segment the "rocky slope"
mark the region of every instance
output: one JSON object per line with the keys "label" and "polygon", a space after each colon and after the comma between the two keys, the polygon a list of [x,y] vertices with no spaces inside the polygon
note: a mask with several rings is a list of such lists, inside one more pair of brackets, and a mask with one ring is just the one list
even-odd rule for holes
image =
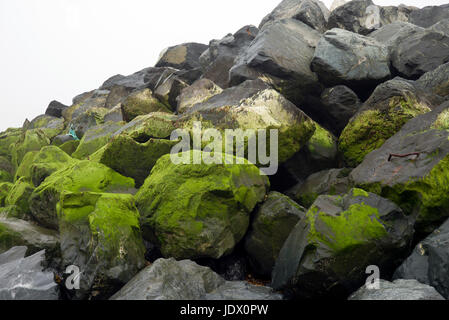
{"label": "rocky slope", "polygon": [[[156,65],[127,76],[116,75],[106,80],[99,88],[74,97],[70,107],[53,100],[44,114],[0,134],[0,299],[231,299],[333,298],[342,299],[449,299],[449,257],[447,243],[449,212],[449,5],[422,8],[375,6],[371,0],[336,1],[331,12],[319,0],[284,0],[256,26],[246,26],[208,44],[186,43],[165,49]],[[248,153],[234,154],[235,164],[174,164],[169,154],[177,142],[170,138],[176,129],[185,129],[194,137],[193,124],[201,120],[203,136],[212,127],[223,133],[228,129],[278,130],[278,172],[274,175],[262,176],[259,161],[253,161]],[[382,280],[379,289],[373,291],[365,286],[368,266],[378,266]],[[177,157],[189,159],[226,158],[226,154],[181,150]],[[81,271],[78,290],[73,285],[73,265]]]}

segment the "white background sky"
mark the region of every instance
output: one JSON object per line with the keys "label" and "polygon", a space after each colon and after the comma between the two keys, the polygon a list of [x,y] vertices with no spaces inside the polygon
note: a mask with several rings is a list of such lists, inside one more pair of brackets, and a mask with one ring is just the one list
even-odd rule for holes
{"label": "white background sky", "polygon": [[[31,120],[36,116],[44,113],[50,100],[57,100],[70,105],[72,97],[80,93],[97,88],[109,77],[116,74],[127,75],[144,68],[154,65],[162,49],[171,45],[187,42],[199,42],[207,44],[211,39],[221,38],[247,24],[258,25],[262,18],[272,10],[281,0],[123,0],[0,0],[0,131],[10,127],[21,126],[26,117]],[[439,5],[449,2],[448,0],[373,0],[377,5],[397,5],[403,3],[420,7],[428,5]],[[329,8],[333,0],[325,0],[326,4]]]}

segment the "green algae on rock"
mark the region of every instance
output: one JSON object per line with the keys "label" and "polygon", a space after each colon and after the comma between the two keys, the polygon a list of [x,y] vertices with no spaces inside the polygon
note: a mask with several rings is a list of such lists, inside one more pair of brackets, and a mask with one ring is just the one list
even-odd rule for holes
{"label": "green algae on rock", "polygon": [[[250,214],[256,205],[263,200],[269,187],[269,182],[267,177],[260,174],[260,170],[245,160],[239,159],[245,164],[184,164],[176,165],[172,162],[169,154],[159,159],[155,166],[136,196],[137,205],[141,214],[141,222],[145,238],[158,244],[164,256],[172,256],[180,259],[206,257],[219,258],[231,252],[236,244],[243,238],[249,226]],[[191,160],[195,157],[205,157],[211,154],[198,151],[192,151],[179,156],[189,156]],[[223,160],[226,155],[220,154]]]}
{"label": "green algae on rock", "polygon": [[34,188],[28,181],[26,178],[21,178],[16,181],[10,190],[7,197],[5,199],[5,206],[17,206],[20,211],[25,214],[30,214],[30,204],[29,200]]}
{"label": "green algae on rock", "polygon": [[372,151],[382,146],[384,142],[400,130],[405,123],[416,116],[429,112],[434,107],[433,102],[429,95],[414,85],[413,82],[399,78],[395,78],[378,86],[372,95],[365,103],[358,113],[353,117],[342,133],[339,140],[339,149],[342,153],[348,165],[355,167],[363,161],[364,157]]}
{"label": "green algae on rock", "polygon": [[301,219],[305,218],[306,210],[288,197],[278,192],[271,192],[265,201],[260,207],[255,215],[249,232],[245,241],[245,250],[248,254],[250,263],[259,275],[270,276],[276,260],[281,249],[285,241],[294,227]]}
{"label": "green algae on rock", "polygon": [[82,161],[76,161],[49,176],[35,189],[30,198],[31,210],[33,217],[45,227],[56,229],[58,225],[56,213],[56,205],[62,192],[82,192],[86,191],[95,192],[128,193],[135,192],[134,188],[135,184],[133,179],[125,177],[105,166],[96,162],[86,160]]}
{"label": "green algae on rock", "polygon": [[133,196],[128,194],[110,194],[90,192],[64,192],[61,196],[58,206],[59,227],[61,240],[61,251],[64,265],[78,265],[83,272],[81,279],[81,288],[76,293],[76,298],[86,298],[91,290],[99,290],[101,295],[107,296],[112,294],[120,286],[127,282],[144,267],[144,261],[145,249],[142,238],[139,223],[139,213],[135,206]]}
{"label": "green algae on rock", "polygon": [[155,97],[150,89],[146,89],[134,92],[129,95],[122,104],[122,110],[125,121],[130,122],[135,118],[139,116],[148,114],[154,112],[159,112],[172,113],[168,108]]}
{"label": "green algae on rock", "polygon": [[[350,177],[354,184],[360,186],[369,191],[374,192],[395,202],[408,214],[413,216],[416,220],[416,230],[423,233],[429,233],[449,216],[449,132],[444,123],[449,104],[445,103],[431,112],[412,119],[395,135],[391,138],[380,148],[369,154],[362,163],[351,173]],[[403,157],[391,157],[388,155],[403,155]]]}
{"label": "green algae on rock", "polygon": [[42,147],[50,145],[50,141],[45,132],[40,129],[31,129],[23,132],[18,141],[11,145],[12,164],[16,167],[20,165],[24,157],[28,152],[33,151],[39,151]]}
{"label": "green algae on rock", "polygon": [[124,124],[123,122],[107,122],[109,123],[102,124],[89,129],[84,135],[80,142],[78,147],[72,155],[73,158],[80,159],[85,159],[107,144],[110,140],[113,134],[119,130]]}
{"label": "green algae on rock", "polygon": [[4,207],[5,205],[5,200],[7,197],[10,191],[14,185],[12,183],[8,182],[3,182],[1,183],[0,184],[0,207]]}
{"label": "green algae on rock", "polygon": [[76,161],[73,159],[58,147],[54,146],[48,146],[43,148],[39,151],[34,151],[27,153],[18,169],[16,173],[15,180],[23,177],[34,184],[36,188],[38,186],[44,181],[46,177],[72,163]]}
{"label": "green algae on rock", "polygon": [[386,274],[394,271],[394,267],[399,263],[401,256],[406,253],[413,234],[412,222],[405,216],[401,209],[392,202],[376,195],[359,189],[352,189],[344,197],[336,196],[319,196],[307,213],[306,218],[297,224],[285,243],[279,255],[273,274],[272,286],[276,289],[285,289],[292,290],[304,297],[322,296],[345,292],[348,294],[361,285],[366,278],[365,269],[371,265],[376,265]]}

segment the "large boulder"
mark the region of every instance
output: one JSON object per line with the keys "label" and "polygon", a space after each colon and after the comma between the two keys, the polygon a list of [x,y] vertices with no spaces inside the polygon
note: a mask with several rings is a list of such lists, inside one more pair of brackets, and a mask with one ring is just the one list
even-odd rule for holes
{"label": "large boulder", "polygon": [[448,179],[449,143],[449,124],[448,120],[449,110],[449,103],[445,103],[431,112],[419,116],[406,123],[399,132],[386,141],[380,148],[368,154],[360,165],[351,172],[350,178],[355,184],[392,200],[402,207],[406,213],[414,216],[417,220],[415,228],[421,232],[430,233],[445,220],[449,217]]}
{"label": "large boulder", "polygon": [[440,66],[434,70],[428,72],[423,75],[416,81],[417,85],[421,87],[425,90],[428,90],[439,96],[449,99],[449,62]]}
{"label": "large boulder", "polygon": [[177,106],[176,111],[180,114],[184,113],[197,104],[205,102],[210,98],[215,95],[220,94],[223,90],[213,82],[208,79],[204,78],[199,80],[198,80],[190,86],[183,89],[177,98]]}
{"label": "large boulder", "polygon": [[155,67],[170,67],[178,69],[184,69],[189,70],[193,69],[200,68],[199,58],[204,51],[209,47],[203,44],[197,43],[186,43],[168,48],[161,53],[160,58]]}
{"label": "large boulder", "polygon": [[367,87],[374,86],[388,79],[391,75],[389,65],[389,54],[387,48],[382,44],[371,38],[362,36],[352,32],[341,29],[333,29],[326,32],[319,42],[316,49],[312,62],[312,70],[317,73],[321,81],[331,86],[343,84],[353,88]]}
{"label": "large boulder", "polygon": [[383,44],[388,47],[391,52],[397,44],[399,40],[420,32],[424,31],[425,29],[409,23],[401,21],[397,21],[390,24],[384,26],[369,34],[368,36],[373,38],[377,41]]}
{"label": "large boulder", "polygon": [[322,33],[326,31],[326,27],[330,12],[323,2],[319,0],[283,0],[273,11],[264,18],[260,24],[259,28],[261,28],[265,25],[273,21],[290,18],[298,20],[304,23],[314,29]]}
{"label": "large boulder", "polygon": [[354,0],[337,7],[331,13],[329,17],[327,27],[328,29],[337,28],[343,29],[364,35],[368,34],[381,26],[380,7],[375,5],[371,0]]}
{"label": "large boulder", "polygon": [[25,257],[27,251],[27,247],[15,247],[4,253],[0,254],[0,300],[59,300],[59,288],[57,284],[54,280],[54,274],[48,271],[44,271],[42,264],[45,259],[45,251],[38,252],[31,256]]}
{"label": "large boulder", "polygon": [[[177,165],[172,162],[171,155],[167,155],[160,158],[136,196],[137,205],[142,216],[141,222],[145,239],[158,244],[164,257],[174,257],[178,259],[189,258],[201,258],[206,257],[219,258],[232,252],[233,248],[244,236],[248,228],[250,220],[250,214],[256,205],[263,200],[269,187],[269,182],[267,176],[262,176],[258,168],[244,159],[240,159],[244,164],[232,164],[204,164],[201,159],[201,164],[193,164],[194,159],[210,156],[207,152],[191,151],[179,155],[183,157],[189,157],[191,164],[181,164]],[[225,161],[225,154],[219,154],[221,161]]]}
{"label": "large boulder", "polygon": [[138,117],[118,131],[113,136],[111,140],[103,149],[99,157],[98,161],[125,176],[133,178],[136,183],[136,187],[140,187],[143,183],[158,159],[169,152],[179,142],[168,140],[171,134],[176,128],[174,124],[176,117],[172,115],[163,113],[153,113],[148,115]]}
{"label": "large boulder", "polygon": [[229,73],[230,69],[233,67],[236,57],[247,49],[257,35],[259,31],[256,27],[249,25],[243,27],[233,34],[229,34],[220,40],[214,40],[210,41],[209,48],[200,56],[200,62],[204,71],[203,78],[208,79],[212,81],[222,88],[228,88],[230,80]]}
{"label": "large boulder", "polygon": [[334,135],[339,136],[349,121],[357,112],[361,105],[359,97],[349,88],[343,85],[338,85],[324,90],[321,96],[321,106],[316,112],[319,122],[331,131]]}
{"label": "large boulder", "polygon": [[396,271],[394,275],[394,279],[414,279],[424,284],[432,286],[447,299],[449,299],[449,280],[447,276],[449,269],[449,220],[438,228],[429,236],[418,244],[410,255]]}
{"label": "large boulder", "polygon": [[62,111],[62,115],[65,120],[69,122],[77,118],[90,109],[94,108],[99,109],[106,109],[106,102],[110,92],[109,90],[95,90],[93,91],[82,95],[82,96],[74,98],[74,104],[68,108]]}
{"label": "large boulder", "polygon": [[444,19],[449,18],[449,4],[445,4],[440,6],[428,6],[418,10],[413,11],[410,17],[410,22],[416,25],[426,28],[431,26]]}
{"label": "large boulder", "polygon": [[348,165],[354,167],[361,163],[366,155],[378,148],[388,139],[401,129],[404,124],[411,119],[421,114],[427,113],[434,108],[436,103],[442,101],[416,86],[414,82],[400,78],[396,78],[378,86],[370,97],[359,110],[357,114],[352,118],[340,136],[339,143],[339,149],[342,153]]}
{"label": "large boulder", "polygon": [[402,35],[396,36],[391,49],[391,60],[393,68],[402,76],[411,79],[417,79],[425,73],[433,70],[445,63],[449,62],[449,34],[434,31],[431,29],[417,29],[412,32],[406,32]]}
{"label": "large boulder", "polygon": [[50,102],[45,113],[47,115],[60,118],[62,115],[63,110],[67,109],[69,107],[59,102],[54,100],[55,101]]}
{"label": "large boulder", "polygon": [[318,172],[311,175],[302,183],[300,183],[290,191],[291,197],[301,205],[308,208],[312,205],[318,196],[323,195],[344,195],[350,190],[350,182],[348,177],[351,170],[344,168],[342,169],[329,169]]}
{"label": "large boulder", "polygon": [[31,151],[39,151],[41,148],[50,144],[50,140],[46,135],[41,129],[34,129],[30,130],[27,130],[23,132],[18,140],[11,146],[10,150],[12,157],[12,164],[16,167],[18,167],[27,153]]}
{"label": "large boulder", "polygon": [[122,104],[122,110],[125,121],[129,122],[138,116],[148,114],[154,112],[170,112],[170,110],[155,97],[150,89],[145,89],[138,91],[136,91],[129,95]]}
{"label": "large boulder", "polygon": [[400,279],[393,282],[389,282],[381,279],[379,283],[380,289],[372,289],[367,287],[366,285],[362,287],[356,292],[349,297],[349,300],[386,300],[390,301],[395,300],[405,300],[409,301],[414,300],[446,300],[432,287],[421,283],[415,280],[406,280]]}
{"label": "large boulder", "polygon": [[134,180],[123,176],[103,165],[92,161],[84,160],[86,161],[76,161],[49,176],[39,187],[34,190],[30,198],[30,202],[31,212],[34,218],[43,226],[54,229],[58,229],[58,221],[56,211],[56,206],[63,192],[78,192],[82,191],[99,192],[119,192],[126,193],[134,191]]}
{"label": "large boulder", "polygon": [[[175,111],[177,106],[177,97],[181,94],[182,90],[188,87],[189,85],[177,76],[173,76],[168,78],[164,81],[158,85],[155,91],[155,96],[165,105],[167,109],[171,111]],[[154,110],[155,112],[160,110]]]}
{"label": "large boulder", "polygon": [[22,135],[22,129],[18,128],[11,128],[1,133],[0,134],[0,156],[6,158],[9,162],[12,158],[10,150],[10,146],[13,146],[15,143],[19,141]]}
{"label": "large boulder", "polygon": [[259,208],[252,221],[251,227],[245,241],[245,248],[254,271],[259,275],[270,276],[276,260],[283,245],[292,230],[299,220],[305,218],[305,214],[306,210],[288,197],[278,192],[271,192],[263,204]]}
{"label": "large boulder", "polygon": [[30,129],[41,129],[46,135],[50,139],[52,139],[61,133],[65,129],[64,119],[51,116],[44,114],[46,115],[41,115],[36,117],[28,124],[23,127],[27,130]]}
{"label": "large boulder", "polygon": [[236,58],[236,62],[230,71],[230,77],[231,85],[236,85],[246,80],[262,77],[268,78],[279,91],[288,99],[297,105],[301,107],[315,95],[319,95],[321,91],[317,76],[310,68],[310,64],[312,60],[316,46],[322,34],[299,21],[292,19],[284,19],[267,24],[257,35],[252,44]]}
{"label": "large boulder", "polygon": [[110,122],[93,127],[85,133],[72,157],[76,159],[87,159],[91,155],[106,145],[110,140],[113,134],[123,127],[124,122]]}
{"label": "large boulder", "polygon": [[189,260],[176,261],[172,258],[170,259],[159,259],[153,264],[142,271],[110,299],[113,300],[280,300],[282,296],[273,292],[270,288],[251,285],[242,281],[226,281],[207,267],[200,266],[194,262]]}
{"label": "large boulder", "polygon": [[278,129],[278,147],[279,163],[284,162],[289,159],[303,147],[313,135],[318,125],[293,104],[261,80],[247,81],[238,86],[226,89],[220,94],[213,96],[205,102],[195,105],[178,120],[179,127],[191,129],[194,121],[201,121],[203,129],[213,128],[220,130],[224,133],[225,129],[254,129],[258,130],[267,129]]}
{"label": "large boulder", "polygon": [[55,231],[42,228],[26,221],[13,218],[0,218],[0,253],[6,252],[11,248],[17,246],[27,246],[27,255],[31,255],[45,249],[46,265],[49,266],[55,266],[60,260],[60,251],[59,234]]}
{"label": "large boulder", "polygon": [[18,168],[15,177],[15,181],[23,177],[28,181],[33,183],[35,187],[39,186],[48,176],[57,171],[74,162],[74,160],[62,150],[58,147],[54,146],[43,147],[40,151],[29,152],[24,158],[21,164]]}
{"label": "large boulder", "polygon": [[353,189],[343,197],[337,196],[319,196],[307,213],[306,217],[297,224],[286,241],[280,253],[273,272],[272,286],[276,289],[285,289],[300,297],[336,296],[346,297],[360,287],[366,279],[365,269],[371,265],[376,265],[387,275],[393,272],[395,267],[400,263],[401,257],[406,251],[413,235],[413,229],[410,219],[406,217],[400,208],[390,201],[359,189]]}
{"label": "large boulder", "polygon": [[85,298],[91,296],[98,298],[107,298],[112,294],[122,285],[126,283],[144,267],[144,260],[145,250],[139,226],[139,213],[135,206],[133,196],[126,194],[109,194],[86,192],[64,192],[61,197],[58,207],[59,229],[61,241],[62,265],[66,267],[72,265],[79,267],[82,274],[80,281],[80,289],[74,293],[74,298]]}

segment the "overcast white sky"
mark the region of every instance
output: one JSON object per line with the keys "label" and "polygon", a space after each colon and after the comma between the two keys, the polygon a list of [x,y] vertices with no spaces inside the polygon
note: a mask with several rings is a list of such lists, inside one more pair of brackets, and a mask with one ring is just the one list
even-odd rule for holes
{"label": "overcast white sky", "polygon": [[[247,24],[258,25],[262,18],[272,10],[281,0],[198,0],[190,1],[176,0],[0,0],[0,131],[10,127],[21,126],[26,117],[31,120],[36,116],[44,112],[49,102],[55,99],[69,105],[73,96],[97,88],[109,77],[118,73],[126,75],[153,65],[162,50],[168,46],[185,42],[195,42],[208,43],[210,39],[221,38]],[[449,2],[448,0],[374,0],[377,5],[396,5],[403,3],[420,7],[428,5],[439,5]],[[325,0],[326,4],[329,8],[333,0]]]}

